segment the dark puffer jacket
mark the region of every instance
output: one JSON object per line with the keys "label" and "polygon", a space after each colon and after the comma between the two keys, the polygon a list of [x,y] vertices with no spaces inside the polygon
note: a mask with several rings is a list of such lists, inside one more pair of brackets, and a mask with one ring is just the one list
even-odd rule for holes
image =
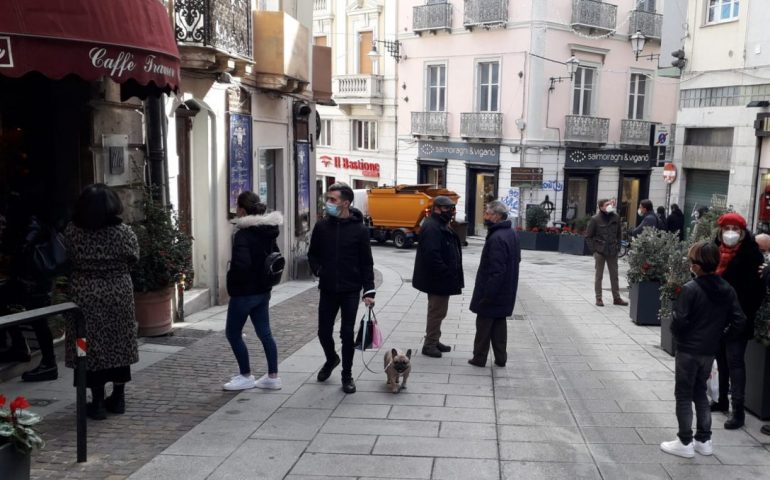
{"label": "dark puffer jacket", "polygon": [[[762,302],[765,292],[764,286],[758,277],[759,266],[765,261],[753,236],[749,231],[745,231],[745,235],[736,254],[728,265],[722,276],[734,289],[746,318],[753,320],[747,322],[744,331],[744,338],[751,339],[754,335],[753,319]],[[722,242],[718,239],[714,241],[719,245]]]}
{"label": "dark puffer jacket", "polygon": [[512,229],[511,221],[507,220],[490,226],[482,252],[470,306],[470,310],[482,317],[501,318],[510,316],[513,312],[517,291],[519,272],[519,265],[521,257],[520,246],[517,235]]}
{"label": "dark puffer jacket", "polygon": [[231,297],[255,295],[270,292],[272,288],[264,273],[264,265],[266,257],[271,253],[278,250],[276,239],[279,234],[279,226],[283,224],[283,218],[280,212],[275,211],[265,215],[249,215],[235,219],[235,232],[233,236],[232,255],[229,269],[227,273],[227,291]]}
{"label": "dark puffer jacket", "polygon": [[615,212],[608,214],[600,211],[592,217],[587,227],[585,237],[589,247],[592,252],[611,257],[618,255],[621,237],[620,218]]}
{"label": "dark puffer jacket", "polygon": [[460,294],[464,285],[460,240],[456,233],[449,227],[448,223],[442,221],[434,214],[425,219],[421,227],[412,281],[413,287],[425,293],[446,296]]}
{"label": "dark puffer jacket", "polygon": [[696,355],[716,355],[719,350],[721,341],[728,326],[734,332],[741,334],[745,328],[746,320],[739,304],[737,295],[732,287],[722,278],[715,275],[707,275],[688,282],[682,287],[682,291],[677,299],[673,313],[673,320],[670,328],[676,339],[677,350]]}
{"label": "dark puffer jacket", "polygon": [[317,222],[313,230],[308,255],[311,269],[315,275],[319,277],[319,289],[326,292],[337,293],[354,292],[363,290],[367,297],[374,297],[374,275],[369,230],[363,223],[363,214],[358,210],[351,207],[349,216],[345,218],[327,216]]}

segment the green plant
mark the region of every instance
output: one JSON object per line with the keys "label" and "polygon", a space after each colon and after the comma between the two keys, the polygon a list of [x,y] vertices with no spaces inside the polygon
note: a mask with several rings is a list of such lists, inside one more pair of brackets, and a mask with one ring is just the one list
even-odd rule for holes
{"label": "green plant", "polygon": [[34,448],[43,448],[44,442],[37,431],[32,426],[42,421],[40,416],[27,410],[30,406],[29,402],[24,397],[20,396],[11,401],[8,408],[4,408],[7,401],[6,396],[0,395],[0,441],[13,444],[21,453],[29,454]]}
{"label": "green plant", "polygon": [[527,208],[525,217],[526,229],[531,231],[536,229],[539,230],[544,230],[546,227],[550,218],[547,212],[541,206],[532,206]]}
{"label": "green plant", "polygon": [[669,266],[666,274],[665,283],[661,286],[660,295],[660,308],[658,314],[659,318],[665,318],[672,314],[675,301],[681,292],[683,285],[691,279],[690,270],[690,265],[687,259],[687,252],[690,245],[686,242],[678,242],[678,244],[672,252],[669,262]]}
{"label": "green plant", "polygon": [[166,207],[153,198],[151,187],[145,187],[140,207],[144,215],[144,220],[130,225],[138,239],[140,255],[139,260],[131,269],[131,274],[135,292],[149,292],[162,290],[180,281],[192,279],[192,238],[183,231],[180,227],[178,218],[170,207]]}
{"label": "green plant", "polygon": [[628,258],[629,266],[627,277],[630,284],[640,283],[644,281],[650,281],[665,282],[672,257],[675,257],[680,250],[678,237],[675,233],[667,232],[652,228],[645,228],[639,235],[632,240]]}
{"label": "green plant", "polygon": [[695,224],[691,231],[689,239],[689,244],[691,245],[699,241],[706,240],[713,240],[716,236],[718,230],[717,219],[728,210],[712,207],[701,216]]}
{"label": "green plant", "polygon": [[580,235],[584,235],[588,225],[592,217],[589,214],[578,219],[574,223],[573,228],[573,232]]}

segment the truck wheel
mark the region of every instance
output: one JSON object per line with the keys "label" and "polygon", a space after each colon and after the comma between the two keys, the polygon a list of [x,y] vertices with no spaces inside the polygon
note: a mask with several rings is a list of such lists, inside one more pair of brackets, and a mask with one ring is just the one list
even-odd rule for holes
{"label": "truck wheel", "polygon": [[406,248],[408,241],[405,233],[400,230],[395,230],[392,235],[394,244],[398,248]]}

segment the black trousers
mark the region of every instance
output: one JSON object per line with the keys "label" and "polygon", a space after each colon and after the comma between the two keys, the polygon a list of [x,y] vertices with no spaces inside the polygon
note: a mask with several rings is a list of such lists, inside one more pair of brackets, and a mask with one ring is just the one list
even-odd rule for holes
{"label": "black trousers", "polygon": [[491,343],[495,362],[500,365],[504,365],[507,360],[506,346],[507,342],[507,319],[504,317],[498,318],[484,317],[477,314],[476,323],[476,332],[474,342],[473,358],[476,363],[485,364]]}
{"label": "black trousers", "polygon": [[743,402],[745,397],[746,372],[745,365],[745,353],[747,345],[747,339],[736,339],[723,342],[719,353],[716,357],[719,373],[719,401],[725,402],[728,401],[728,390],[731,394],[731,397],[734,402]]}
{"label": "black trousers", "polygon": [[352,378],[352,366],[354,351],[354,330],[360,295],[358,291],[352,292],[337,293],[321,291],[318,312],[318,337],[325,354],[327,361],[333,361],[336,355],[334,340],[333,336],[335,320],[338,312],[341,312],[340,336],[342,348],[342,378]]}
{"label": "black trousers", "polygon": [[687,445],[691,443],[693,438],[692,424],[693,416],[692,404],[695,403],[696,421],[696,431],[694,438],[700,442],[705,442],[711,439],[711,413],[706,392],[706,381],[710,375],[713,362],[713,357],[706,355],[696,355],[683,352],[677,352],[675,362],[675,386],[676,414],[679,427],[678,436],[683,444]]}

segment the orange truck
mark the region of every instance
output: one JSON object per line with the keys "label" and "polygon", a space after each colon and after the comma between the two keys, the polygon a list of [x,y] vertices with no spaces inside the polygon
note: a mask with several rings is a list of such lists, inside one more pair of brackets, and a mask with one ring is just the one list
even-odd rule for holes
{"label": "orange truck", "polygon": [[[370,230],[371,238],[382,244],[391,239],[397,248],[409,248],[414,242],[418,240],[420,227],[423,220],[429,214],[435,197],[440,196],[447,196],[456,203],[459,197],[455,192],[442,188],[437,188],[429,184],[420,184],[416,185],[405,185],[374,187],[364,190],[356,190],[354,205],[364,213],[364,220]],[[453,221],[452,226],[461,238],[461,242],[465,244],[464,224],[458,224]]]}

